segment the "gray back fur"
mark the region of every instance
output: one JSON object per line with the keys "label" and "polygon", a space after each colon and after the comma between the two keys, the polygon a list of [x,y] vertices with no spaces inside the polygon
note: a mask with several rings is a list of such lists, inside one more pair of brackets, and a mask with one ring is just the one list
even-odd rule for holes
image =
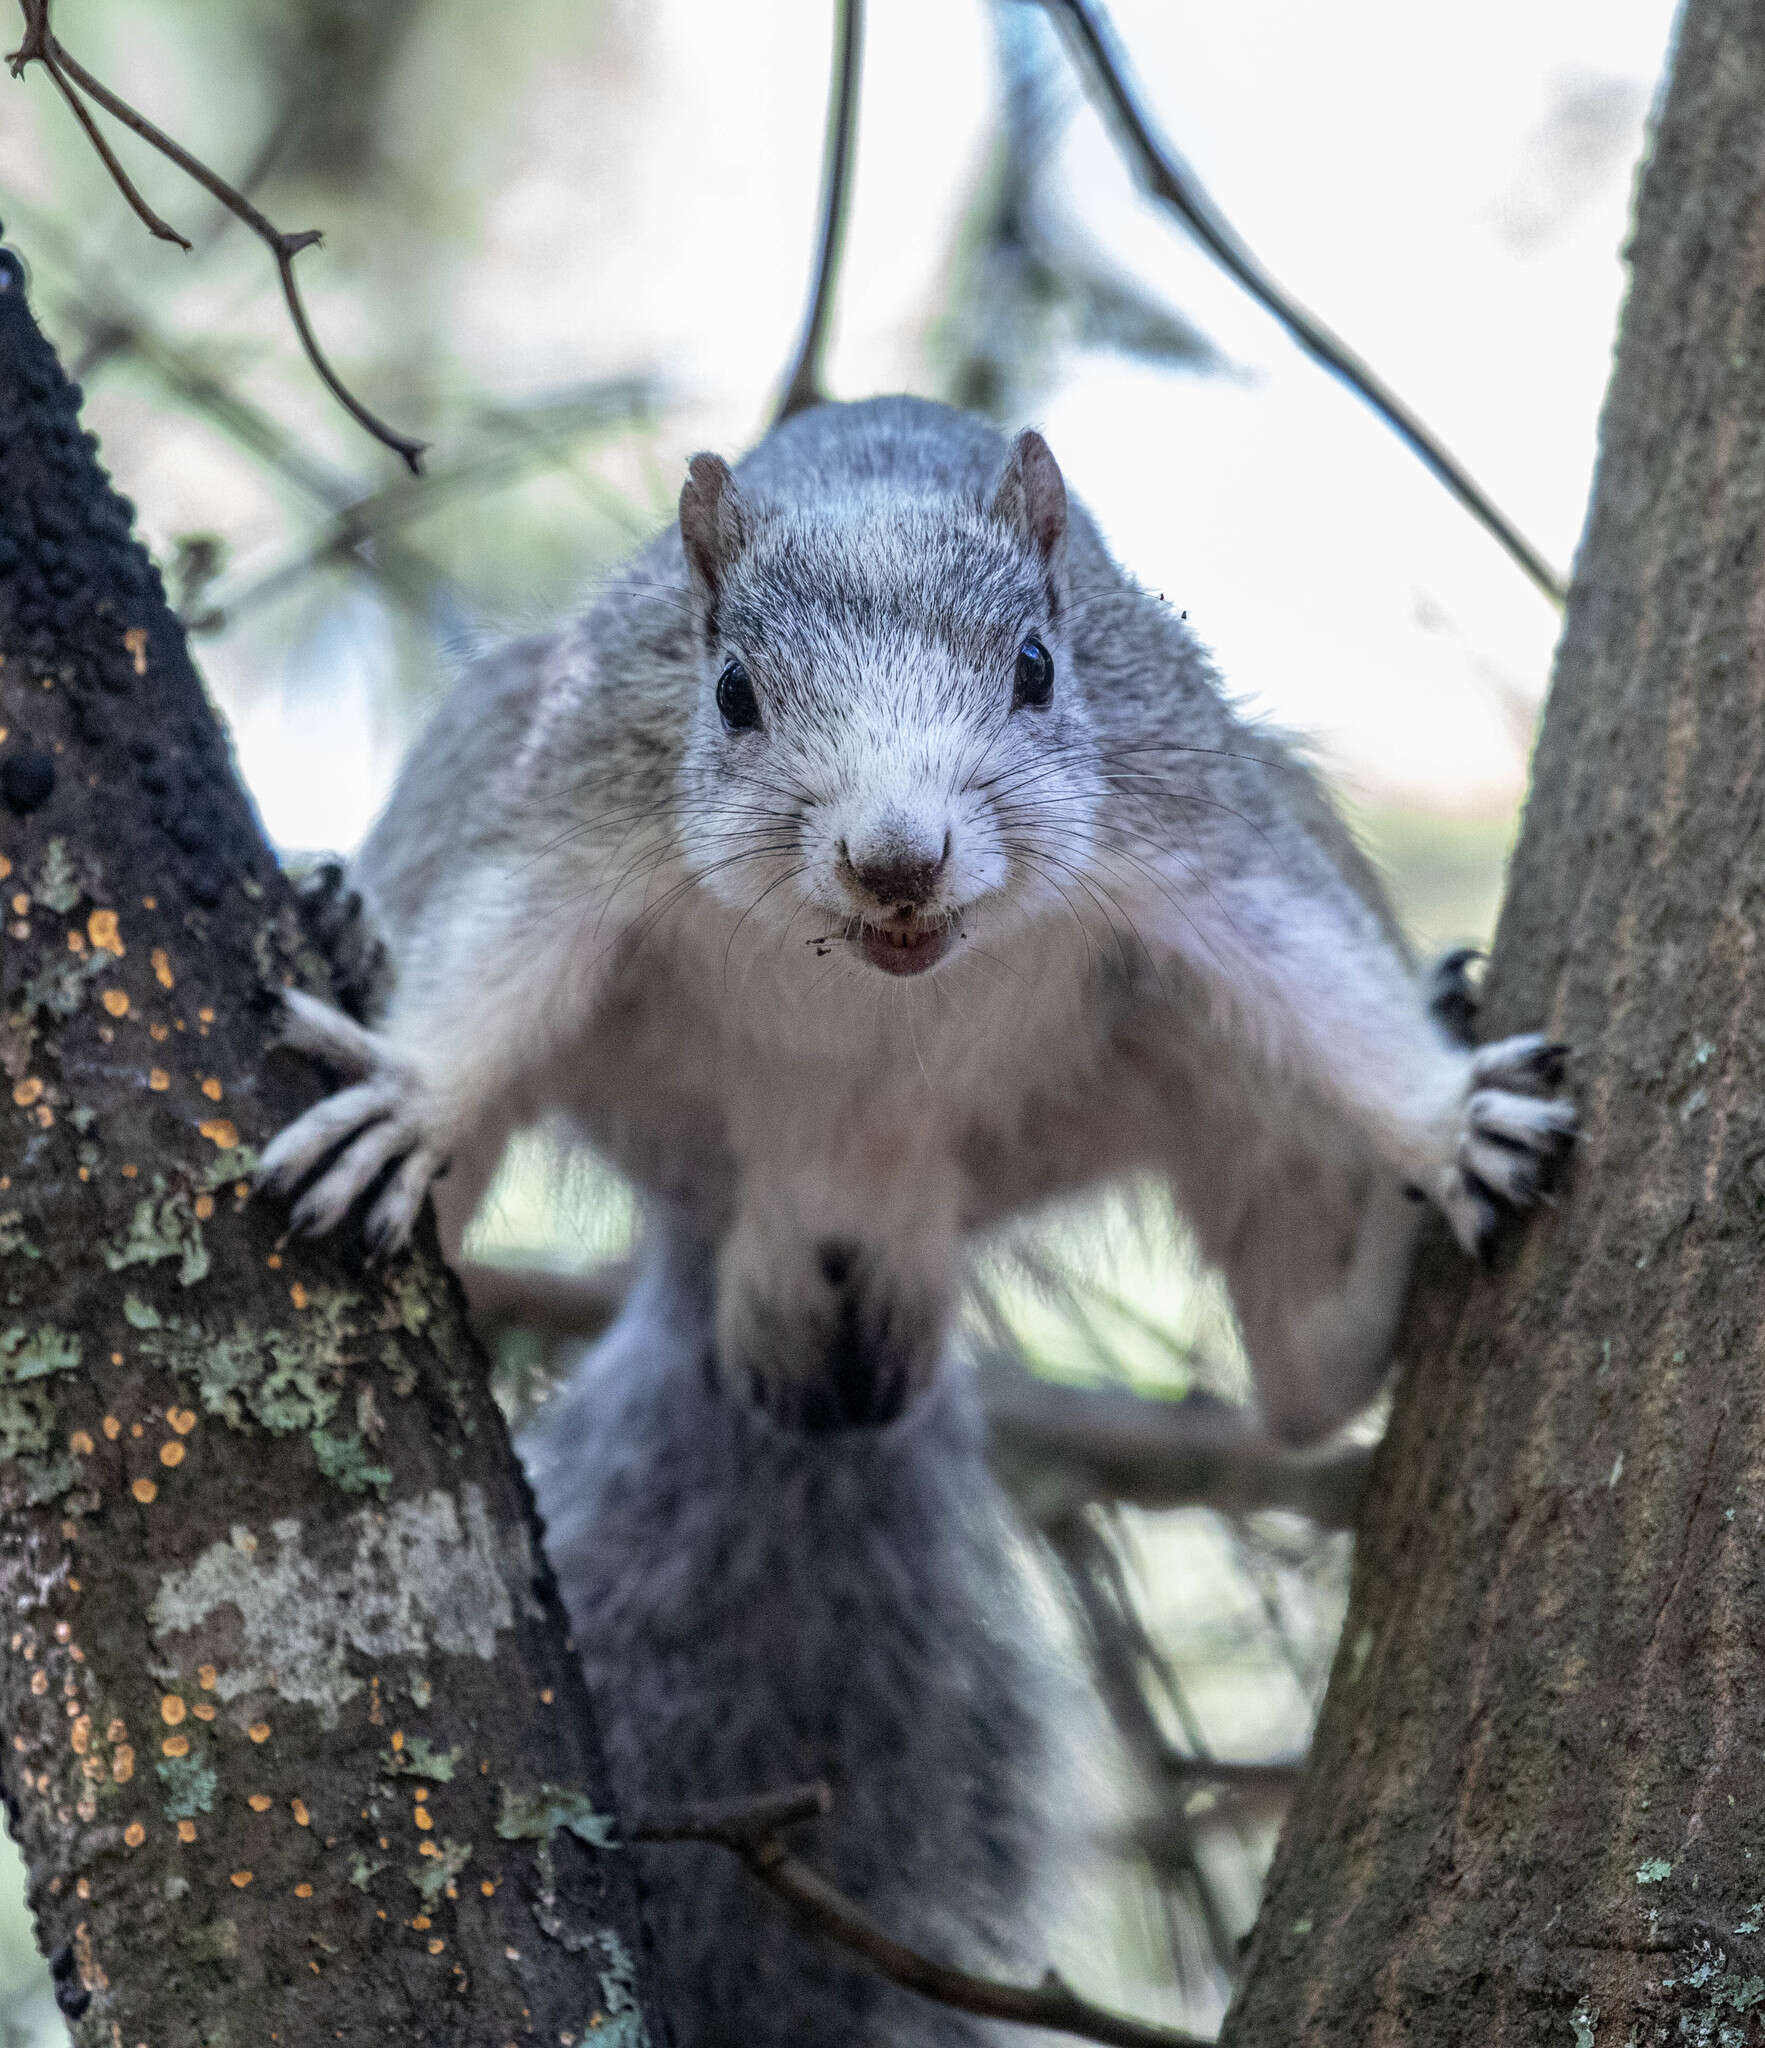
{"label": "gray back fur", "polygon": [[[653,1263],[618,1323],[546,1408],[523,1444],[624,1812],[828,1781],[836,1798],[831,1816],[792,1833],[792,1846],[892,1932],[928,1952],[977,1967],[1026,1971],[1036,1943],[1036,1893],[1048,1881],[1051,1655],[1028,1598],[1007,1509],[983,1462],[977,1406],[966,1373],[952,1365],[902,1422],[812,1439],[781,1428],[722,1389],[711,1366],[710,1269],[703,1255],[678,1249]],[[798,1932],[728,1852],[688,1844],[638,1848],[655,1987],[678,2048],[973,2048],[993,2031],[887,1984]]]}

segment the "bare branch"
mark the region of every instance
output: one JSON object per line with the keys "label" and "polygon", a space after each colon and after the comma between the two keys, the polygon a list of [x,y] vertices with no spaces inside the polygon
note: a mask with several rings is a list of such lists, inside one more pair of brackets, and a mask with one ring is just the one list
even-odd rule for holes
{"label": "bare branch", "polygon": [[1026,1494],[1041,1480],[1055,1496],[1037,1520],[1066,1513],[1085,1500],[1125,1502],[1152,1509],[1203,1505],[1234,1515],[1277,1509],[1303,1515],[1325,1528],[1346,1528],[1353,1520],[1371,1455],[1367,1447],[1352,1444],[1309,1453],[1293,1452],[1270,1439],[1246,1410],[1203,1393],[1176,1400],[1150,1399],[1122,1386],[1074,1386],[1046,1380],[1000,1357],[983,1364],[982,1388],[992,1442],[1006,1464],[1024,1472]]}
{"label": "bare branch", "polygon": [[837,281],[850,189],[864,29],[864,0],[840,0],[826,136],[817,259],[801,339],[776,415],[775,423],[823,401],[822,363],[833,296]]}
{"label": "bare branch", "polygon": [[156,216],[133,185],[76,95],[74,86],[184,171],[263,241],[273,254],[290,317],[310,363],[333,397],[367,432],[401,457],[413,474],[421,474],[421,457],[427,444],[400,434],[368,409],[342,381],[323,352],[312,329],[294,273],[294,257],[323,238],[317,229],[290,233],[279,229],[247,198],[74,60],[48,28],[48,0],[19,0],[26,24],[24,39],[8,60],[15,78],[32,62],[42,62],[63,92],[120,190],[151,231],[188,249],[190,244]]}
{"label": "bare branch", "polygon": [[884,1977],[935,2002],[984,2017],[1044,2028],[1123,2048],[1200,2048],[1198,2037],[1112,2012],[1080,1997],[1051,1969],[1034,1988],[984,1978],[936,1961],[898,1942],[844,1895],[786,1848],[777,1830],[831,1811],[832,1794],[823,1783],[747,1800],[723,1802],[634,1817],[624,1830],[630,1840],[657,1842],[711,1842],[736,1854],[756,1880],[787,1905],[805,1928],[856,1955]]}
{"label": "bare branch", "polygon": [[1566,600],[1566,581],[1500,510],[1425,425],[1351,348],[1277,284],[1240,238],[1180,156],[1154,125],[1105,11],[1095,0],[1038,0],[1055,13],[1086,80],[1089,95],[1103,108],[1137,177],[1151,196],[1176,214],[1217,263],[1282,325],[1295,342],[1365,401],[1500,544],[1542,593],[1560,607]]}

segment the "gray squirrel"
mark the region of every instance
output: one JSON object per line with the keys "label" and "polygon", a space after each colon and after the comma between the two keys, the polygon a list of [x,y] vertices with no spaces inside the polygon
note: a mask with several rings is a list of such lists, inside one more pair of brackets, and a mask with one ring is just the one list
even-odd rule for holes
{"label": "gray squirrel", "polygon": [[[444,1244],[454,1253],[513,1128],[552,1115],[636,1185],[647,1216],[640,1275],[617,1322],[523,1444],[625,1809],[832,1781],[836,1806],[801,1849],[899,1938],[969,1966],[1028,1966],[1040,1884],[1064,1865],[1052,1649],[1017,1566],[950,1325],[972,1248],[1025,1213],[1126,1176],[1162,1175],[1231,1293],[1266,1423],[1291,1442],[1321,1438],[1366,1403],[1385,1367],[1425,1197],[1470,1251],[1537,1192],[1575,1124],[1557,1089],[1563,1049],[1531,1035],[1472,1051],[1428,1001],[1371,871],[1295,754],[1234,712],[1182,620],[1116,568],[1043,443],[926,402],[895,398],[810,409],[773,430],[737,468],[695,456],[673,527],[640,553],[583,614],[474,666],[430,725],[351,872],[390,965],[368,1026],[296,992],[286,1035],[356,1077],[267,1147],[261,1175],[299,1194],[296,1226],[329,1231],[361,1202],[373,1245],[402,1242],[433,1183]],[[640,1850],[660,2000],[679,2048],[951,2048],[988,2038],[975,2023],[890,1989],[797,1934],[718,1850]]]}
{"label": "gray squirrel", "polygon": [[1116,567],[1036,432],[1016,437],[929,401],[816,406],[775,428],[733,471],[714,455],[693,458],[678,517],[584,612],[473,667],[431,723],[352,872],[392,959],[395,983],[373,1030],[300,993],[289,996],[289,1037],[360,1078],[280,1133],[261,1163],[273,1185],[314,1177],[293,1211],[298,1227],[328,1231],[365,1195],[372,1243],[402,1241],[434,1180],[444,1241],[455,1250],[513,1127],[554,1114],[626,1176],[667,1226],[712,1248],[716,1365],[733,1392],[807,1428],[887,1423],[935,1374],[971,1245],[1024,1212],[1127,1175],[1162,1175],[1230,1291],[1266,1424],[1287,1441],[1316,1441],[1366,1403],[1387,1362],[1424,1197],[1468,1251],[1484,1246],[1503,1208],[1529,1205],[1575,1124],[1558,1087],[1564,1050],[1533,1034],[1470,1050],[1435,1020],[1371,870],[1294,752],[1234,711],[1181,618]]}

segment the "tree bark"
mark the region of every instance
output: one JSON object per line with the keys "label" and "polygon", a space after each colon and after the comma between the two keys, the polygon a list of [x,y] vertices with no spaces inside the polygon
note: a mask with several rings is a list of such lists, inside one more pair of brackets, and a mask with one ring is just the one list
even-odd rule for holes
{"label": "tree bark", "polygon": [[77,398],[31,319],[17,259],[0,251],[0,1460],[0,1777],[63,2009],[93,2048],[260,2048],[269,2043],[642,2043],[636,1914],[626,1858],[608,1847],[607,1788],[583,1685],[539,1551],[533,1513],[453,1284],[432,1248],[370,1273],[342,1249],[281,1241],[286,1217],[248,1192],[253,1148],[322,1091],[310,1065],[269,1048],[281,986],[326,979],[244,796],[160,586],[77,421]]}
{"label": "tree bark", "polygon": [[1425,1266],[1408,1326],[1396,1412],[1369,1482],[1350,1613],[1309,1770],[1275,1866],[1227,2043],[1599,2048],[1765,2041],[1765,1437],[1765,1016],[1758,937],[1765,882],[1765,13],[1755,0],[1690,0],[1638,208],[1632,276],[1596,483],[1490,978],[1489,1034],[1541,1023],[1574,1043],[1586,1135],[1562,1206],[1532,1224],[1482,1279],[1435,1255]]}

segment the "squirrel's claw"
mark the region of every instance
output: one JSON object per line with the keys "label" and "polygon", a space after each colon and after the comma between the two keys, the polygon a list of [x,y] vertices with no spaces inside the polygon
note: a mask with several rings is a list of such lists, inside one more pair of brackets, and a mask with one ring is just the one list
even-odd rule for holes
{"label": "squirrel's claw", "polygon": [[332,1231],[394,1161],[402,1161],[368,1214],[364,1234],[376,1255],[396,1250],[408,1240],[430,1185],[442,1168],[447,1148],[436,1140],[433,1116],[425,1114],[420,1081],[379,1036],[310,996],[292,990],[287,996],[282,1042],[364,1078],[315,1105],[275,1137],[262,1153],[256,1176],[259,1185],[284,1192],[319,1173],[292,1209],[292,1226],[302,1234],[321,1235]]}
{"label": "squirrel's claw", "polygon": [[1470,1087],[1456,1135],[1451,1163],[1441,1169],[1434,1195],[1463,1250],[1477,1257],[1487,1253],[1504,1211],[1530,1208],[1540,1199],[1576,1134],[1577,1114],[1573,1104],[1560,1097],[1519,1092],[1527,1086],[1555,1088],[1560,1085],[1569,1048],[1534,1033],[1504,1039],[1476,1051],[1470,1062]]}

